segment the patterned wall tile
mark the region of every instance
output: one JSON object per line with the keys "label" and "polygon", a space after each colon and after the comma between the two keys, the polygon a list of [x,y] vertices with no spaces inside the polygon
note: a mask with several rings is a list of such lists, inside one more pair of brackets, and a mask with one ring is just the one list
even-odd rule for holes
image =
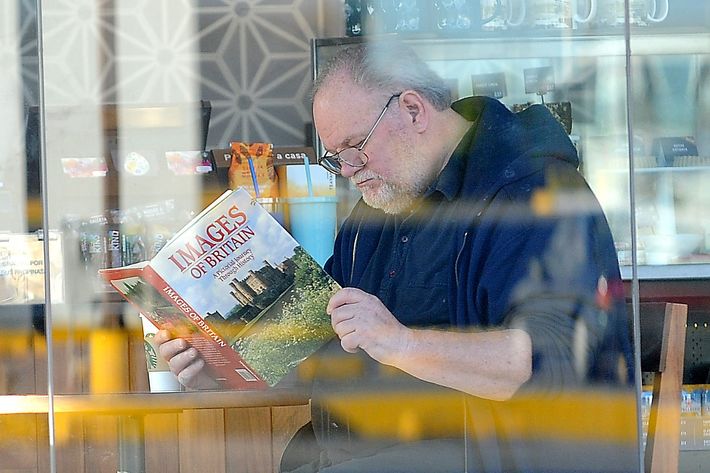
{"label": "patterned wall tile", "polygon": [[[46,89],[47,104],[115,103],[148,104],[209,100],[212,105],[212,118],[208,138],[208,147],[224,146],[231,140],[268,141],[281,145],[304,144],[306,124],[310,122],[310,86],[311,82],[310,41],[341,21],[342,0],[49,0],[43,3]],[[33,0],[22,0],[26,18],[33,19]],[[36,41],[30,31],[22,39],[27,48],[36,48]],[[32,67],[37,65],[29,61],[26,80],[32,86]],[[325,15],[336,11],[336,17],[324,22]],[[25,99],[36,103],[34,95],[28,94]]]}
{"label": "patterned wall tile", "polygon": [[39,89],[39,63],[37,49],[38,44],[37,31],[37,26],[36,3],[34,0],[22,0],[19,4],[19,22],[18,39],[19,43],[21,75],[23,86],[23,101],[26,107],[32,105],[37,105],[39,101],[38,93]]}
{"label": "patterned wall tile", "polygon": [[308,94],[311,80],[310,63],[310,39],[319,35],[318,12],[323,6],[323,0],[277,1],[212,0],[200,2],[198,9],[200,32],[201,70],[206,71],[202,83],[203,97],[210,99],[213,107],[212,124],[208,141],[214,145],[225,144],[230,140],[269,141],[279,144],[302,144],[304,140],[304,126],[310,119],[310,106]]}

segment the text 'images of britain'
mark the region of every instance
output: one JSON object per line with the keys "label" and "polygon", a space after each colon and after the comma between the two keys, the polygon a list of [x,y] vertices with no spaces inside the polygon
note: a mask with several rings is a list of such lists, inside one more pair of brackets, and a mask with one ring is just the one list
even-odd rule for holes
{"label": "text 'images of britain'", "polygon": [[330,319],[325,311],[328,301],[338,286],[265,209],[253,201],[247,190],[241,189],[225,193],[185,226],[149,261],[119,268],[101,270],[102,276],[158,328],[170,330],[174,335],[183,338],[199,351],[213,377],[224,387],[240,389],[256,389],[274,385],[333,336]]}

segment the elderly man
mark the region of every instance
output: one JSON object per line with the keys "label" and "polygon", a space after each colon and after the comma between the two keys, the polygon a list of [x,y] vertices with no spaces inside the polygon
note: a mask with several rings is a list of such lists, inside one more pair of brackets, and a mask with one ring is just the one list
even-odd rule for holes
{"label": "elderly man", "polygon": [[[593,471],[634,471],[633,438],[610,442],[598,436],[608,428],[601,405],[588,405],[583,419],[538,415],[527,399],[561,400],[566,393],[608,391],[627,385],[632,370],[623,296],[613,241],[602,210],[578,170],[577,152],[561,127],[542,105],[514,114],[496,100],[477,97],[451,103],[448,86],[408,48],[396,43],[351,46],[334,57],[319,73],[313,97],[314,123],[327,153],[318,162],[328,170],[349,180],[363,194],[340,230],[326,269],[344,288],[334,295],[327,306],[338,338],[314,356],[312,425],[293,442],[289,452],[296,459],[301,448],[309,449],[311,457],[285,462],[283,469],[330,472]],[[160,350],[186,385],[200,385],[201,364],[180,341],[164,342]],[[385,414],[401,428],[394,433],[373,434],[367,426],[377,420],[366,413],[374,395],[382,402],[399,392]],[[565,437],[561,430],[577,421],[592,431],[585,441]],[[427,414],[422,399],[439,399],[438,409]],[[564,202],[565,195],[584,205],[572,212]],[[347,376],[334,376],[340,366],[358,366]],[[440,418],[456,419],[453,426],[441,427]],[[633,432],[633,403],[629,403],[629,429]]]}

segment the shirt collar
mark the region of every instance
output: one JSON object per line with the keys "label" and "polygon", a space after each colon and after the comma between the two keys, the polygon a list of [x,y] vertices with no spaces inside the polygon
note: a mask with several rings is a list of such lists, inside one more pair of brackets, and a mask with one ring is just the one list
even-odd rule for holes
{"label": "shirt collar", "polygon": [[439,192],[445,196],[447,200],[451,201],[458,193],[463,183],[464,172],[466,164],[466,160],[475,135],[477,122],[474,121],[457,146],[451,156],[449,160],[436,179],[429,187],[423,197],[430,197],[434,192]]}

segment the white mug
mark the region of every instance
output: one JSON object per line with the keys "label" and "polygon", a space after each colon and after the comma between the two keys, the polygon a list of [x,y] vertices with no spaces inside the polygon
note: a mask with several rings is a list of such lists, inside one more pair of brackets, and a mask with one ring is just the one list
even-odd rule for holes
{"label": "white mug", "polygon": [[503,30],[509,27],[516,27],[522,25],[526,17],[526,0],[480,0],[481,22],[483,30]]}
{"label": "white mug", "polygon": [[597,11],[597,0],[588,0],[588,11],[586,16],[580,15],[580,3],[584,0],[574,0],[574,8],[573,19],[575,23],[579,24],[583,24],[588,23],[594,19],[596,15]]}
{"label": "white mug", "polygon": [[[651,23],[659,23],[663,21],[667,18],[669,11],[669,0],[629,0],[629,21],[631,25],[638,26],[645,26]],[[623,25],[625,20],[625,0],[599,0],[600,4],[599,9],[601,17],[599,21],[602,24],[613,26]]]}
{"label": "white mug", "polygon": [[647,0],[652,6],[647,13],[646,18],[651,22],[658,23],[663,21],[667,18],[669,11],[669,0]]}

